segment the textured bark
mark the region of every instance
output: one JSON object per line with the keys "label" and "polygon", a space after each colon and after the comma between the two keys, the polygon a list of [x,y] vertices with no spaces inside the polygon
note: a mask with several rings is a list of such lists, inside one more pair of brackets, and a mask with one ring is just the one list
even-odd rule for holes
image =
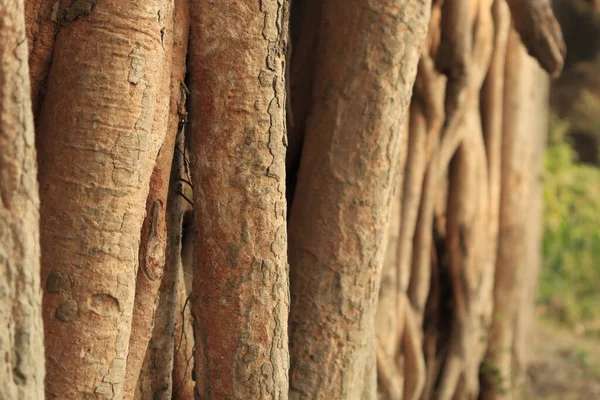
{"label": "textured bark", "polygon": [[25,0],[25,15],[27,38],[29,49],[29,62],[31,85],[31,97],[33,110],[37,113],[44,90],[43,90],[52,58],[55,37],[59,27],[58,10],[59,2],[55,0]]}
{"label": "textured bark", "polygon": [[387,236],[386,240],[387,244],[382,270],[381,283],[379,291],[375,323],[377,376],[383,385],[384,391],[388,398],[396,398],[400,397],[401,378],[395,362],[399,339],[403,332],[402,324],[398,320],[403,317],[398,312],[399,295],[398,288],[399,257],[398,250],[401,221],[402,197],[402,180],[406,157],[407,139],[406,128],[401,138],[400,160],[395,184]]}
{"label": "textured bark", "polygon": [[139,373],[153,330],[155,312],[158,302],[158,294],[165,266],[167,243],[167,200],[176,136],[182,121],[185,117],[185,93],[183,87],[186,68],[186,60],[189,25],[188,1],[178,0],[165,16],[165,33],[162,38],[166,55],[172,54],[171,58],[167,57],[160,80],[160,93],[166,93],[168,89],[163,85],[170,83],[170,93],[169,102],[157,95],[157,108],[168,107],[168,123],[165,128],[163,118],[165,114],[162,110],[157,114],[159,118],[155,118],[155,130],[166,128],[166,136],[158,156],[150,181],[150,189],[146,204],[146,217],[142,226],[139,253],[139,265],[137,277],[135,298],[125,384],[125,398],[130,398],[133,394]]}
{"label": "textured bark", "polygon": [[133,397],[134,400],[141,400],[153,398],[152,377],[151,371],[152,359],[153,355],[151,351],[147,351],[142,365],[139,377],[137,380]]}
{"label": "textured bark", "polygon": [[365,393],[365,369],[373,355],[373,335],[375,310],[394,182],[398,166],[400,137],[407,111],[421,45],[424,40],[430,6],[428,2],[367,1],[357,0],[351,2],[327,1],[322,3],[312,108],[307,121],[296,194],[299,201],[293,203],[289,226],[292,303],[290,330],[290,398],[346,399],[375,398],[374,390]]}
{"label": "textured bark", "polygon": [[398,337],[401,333],[399,329],[397,310],[399,301],[398,282],[399,258],[398,250],[401,221],[403,173],[406,161],[407,135],[405,130],[400,139],[402,141],[399,154],[400,160],[394,188],[394,192],[390,214],[390,221],[386,241],[386,251],[382,268],[381,283],[378,298],[376,318],[376,330],[378,343],[383,347],[384,353],[387,357],[393,358],[396,353],[398,344]]}
{"label": "textured bark", "polygon": [[[181,265],[181,238],[184,201],[172,185],[168,200],[167,227],[167,244],[164,273],[159,293],[159,302],[155,316],[155,323],[151,341],[149,347],[153,356],[152,370],[154,399],[160,399],[169,400],[173,398],[173,370],[175,351],[175,345],[177,338],[175,334],[175,326],[179,309],[179,300],[178,293]],[[176,170],[184,169],[178,166]],[[174,176],[181,176],[179,173]]]}
{"label": "textured bark", "polygon": [[540,86],[534,75],[540,70],[535,61],[529,58],[515,31],[509,34],[506,64],[504,95],[504,113],[502,155],[502,183],[500,203],[499,243],[495,277],[494,300],[494,312],[490,334],[489,350],[485,362],[486,378],[483,395],[483,399],[512,399],[515,386],[513,371],[513,351],[516,325],[522,306],[520,299],[525,283],[528,258],[528,230],[532,191],[531,162],[537,139],[535,133],[539,133],[539,126],[535,128],[539,114],[539,109],[536,105],[536,98],[539,94]]}
{"label": "textured bark", "polygon": [[[154,316],[154,324],[151,338],[146,352],[144,361],[136,387],[135,399],[167,399],[179,398],[173,392],[175,345],[179,338],[175,335],[176,325],[179,309],[179,300],[178,293],[181,275],[181,244],[183,215],[187,204],[180,193],[184,184],[180,181],[184,174],[183,152],[177,151],[174,158],[169,192],[167,201],[166,228],[167,237],[164,272],[161,282],[157,307]],[[176,147],[179,149],[183,148],[183,130],[179,130]]]}
{"label": "textured bark", "polygon": [[24,5],[22,0],[0,0],[0,106],[0,355],[0,399],[43,399],[44,368],[43,330],[41,312],[39,227],[39,204],[33,118],[31,107],[27,44],[25,34]]}
{"label": "textured bark", "polygon": [[131,324],[140,233],[152,170],[166,131],[167,107],[157,105],[157,98],[168,98],[168,90],[161,93],[164,66],[170,63],[163,43],[169,0],[148,0],[127,4],[116,1],[79,1],[58,10],[57,16],[62,26],[58,34],[48,81],[48,90],[40,112],[39,129],[41,208],[42,282],[45,289],[44,304],[47,362],[46,398],[76,398],[90,396],[109,399],[122,397]]}
{"label": "textured bark", "polygon": [[196,337],[195,360],[196,396],[205,399],[242,398],[286,399],[288,391],[288,354],[287,321],[289,298],[286,257],[287,244],[285,188],[285,54],[287,35],[288,2],[279,0],[266,0],[252,3],[228,0],[216,7],[210,2],[193,2],[191,10],[190,67],[190,131],[197,236],[195,246],[194,286],[192,300]]}

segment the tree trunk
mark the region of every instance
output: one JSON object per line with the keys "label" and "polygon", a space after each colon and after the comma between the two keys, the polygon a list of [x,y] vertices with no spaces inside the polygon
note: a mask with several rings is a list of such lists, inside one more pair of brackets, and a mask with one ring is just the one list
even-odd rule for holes
{"label": "tree trunk", "polygon": [[41,312],[39,227],[39,208],[38,185],[36,180],[37,170],[33,118],[31,107],[27,44],[25,34],[24,5],[22,0],[0,0],[0,106],[0,355],[0,399],[43,399],[44,367],[43,330]]}
{"label": "tree trunk", "polygon": [[541,174],[548,101],[548,74],[560,73],[566,48],[548,0],[298,0],[224,1],[156,0],[0,0],[0,321],[0,400],[33,398],[64,399],[261,399],[438,400],[511,399],[519,396],[531,347],[535,289],[540,262]]}
{"label": "tree trunk", "polygon": [[515,386],[517,390],[522,389],[525,380],[527,365],[530,360],[534,342],[536,317],[535,306],[538,293],[539,274],[541,269],[542,235],[543,231],[542,218],[542,177],[544,162],[544,156],[548,131],[549,107],[549,80],[547,74],[536,65],[531,65],[530,103],[532,111],[528,117],[528,134],[532,136],[532,143],[529,178],[530,192],[528,209],[527,228],[526,260],[524,264],[522,279],[523,283],[519,297],[518,315],[515,324],[515,335],[513,347],[513,355],[512,372],[515,378]]}
{"label": "tree trunk", "polygon": [[403,172],[406,159],[407,139],[406,128],[401,138],[400,163],[394,187],[394,192],[390,214],[390,221],[388,229],[386,251],[382,270],[381,283],[378,298],[375,323],[376,339],[376,348],[375,352],[377,365],[377,376],[379,380],[379,389],[392,399],[401,397],[402,384],[400,373],[395,362],[395,357],[403,330],[403,313],[399,311],[399,271],[399,255],[398,251],[401,220]]}
{"label": "tree trunk", "polygon": [[[522,300],[525,288],[532,290],[526,280],[531,269],[529,253],[528,234],[530,230],[533,182],[532,171],[534,155],[537,151],[540,132],[545,126],[537,121],[543,117],[543,112],[536,103],[547,96],[547,91],[536,77],[539,72],[539,66],[527,54],[514,29],[509,35],[506,63],[504,98],[502,157],[499,236],[498,257],[496,266],[494,296],[494,311],[490,335],[489,349],[485,362],[487,373],[483,395],[485,399],[512,399],[517,385],[514,354],[517,341],[516,331],[521,313],[528,312],[523,306]],[[534,169],[539,172],[539,165]]]}
{"label": "tree trunk", "polygon": [[342,3],[334,0],[322,2],[312,107],[307,121],[298,180],[289,223],[292,306],[290,318],[291,398],[348,399],[375,398],[375,388],[364,393],[366,367],[374,349],[374,323],[380,275],[385,249],[383,245],[391,206],[393,184],[398,167],[400,138],[414,80],[420,47],[425,37],[430,4],[426,1],[414,3],[387,1],[373,3],[360,0]]}
{"label": "tree trunk", "polygon": [[35,116],[39,109],[40,103],[45,91],[44,87],[46,80],[52,57],[55,37],[59,29],[58,10],[58,2],[54,0],[25,0],[25,18],[28,46],[29,44],[29,63],[31,83],[31,94],[32,106]]}
{"label": "tree trunk", "polygon": [[195,246],[194,288],[192,300],[196,341],[195,360],[196,396],[208,399],[238,398],[287,399],[288,383],[287,315],[289,307],[285,190],[285,54],[287,35],[288,1],[268,0],[252,3],[228,0],[215,7],[211,2],[193,2],[191,12],[190,63],[190,131],[197,236]]}
{"label": "tree trunk", "polygon": [[160,81],[171,72],[162,68],[169,64],[163,40],[169,1],[164,0],[147,0],[135,3],[78,1],[57,11],[61,27],[56,40],[46,96],[40,112],[39,129],[41,208],[42,282],[45,289],[44,308],[47,360],[46,398],[78,398],[88,396],[105,399],[122,398],[125,379],[138,259],[138,247],[151,173],[166,131],[168,108],[157,104],[157,98],[168,97],[168,87]]}
{"label": "tree trunk", "polygon": [[[186,183],[183,182],[184,172],[183,149],[184,137],[183,128],[177,132],[177,141],[174,148],[177,149],[174,156],[166,207],[167,212],[165,216],[166,232],[166,246],[164,272],[156,301],[158,302],[154,315],[152,335],[147,348],[139,376],[135,383],[134,399],[142,400],[150,398],[157,400],[179,398],[173,390],[175,377],[174,371],[175,347],[180,338],[176,334],[176,323],[179,312],[179,296],[181,273],[181,253],[183,218],[187,203],[181,194]],[[176,101],[174,106],[175,116],[180,109]],[[185,294],[185,288],[181,291]]]}
{"label": "tree trunk", "polygon": [[[165,266],[167,246],[167,200],[176,138],[182,119],[186,118],[185,106],[186,96],[183,88],[186,69],[186,59],[189,30],[189,18],[188,1],[178,0],[165,17],[166,22],[164,39],[167,58],[160,81],[162,85],[170,82],[170,95],[168,103],[161,98],[157,98],[157,107],[165,106],[169,107],[165,140],[159,152],[150,181],[150,190],[146,203],[146,217],[142,226],[138,268],[129,352],[127,360],[127,372],[125,384],[125,398],[129,398],[133,395],[135,386],[153,329],[155,312],[158,302],[158,294]],[[154,121],[160,124],[157,128],[162,127],[162,121]],[[166,88],[161,86],[161,92],[166,92]],[[163,112],[157,114],[162,116]]]}

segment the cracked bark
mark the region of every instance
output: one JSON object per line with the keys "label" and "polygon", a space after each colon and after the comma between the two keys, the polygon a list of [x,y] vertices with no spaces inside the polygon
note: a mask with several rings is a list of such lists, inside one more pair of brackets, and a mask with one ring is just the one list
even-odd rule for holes
{"label": "cracked bark", "polygon": [[75,398],[89,396],[105,399],[121,398],[123,394],[138,258],[138,247],[151,173],[166,131],[167,107],[157,105],[156,98],[168,97],[168,87],[160,81],[169,58],[161,40],[169,0],[146,0],[132,5],[113,0],[94,3],[79,2],[68,9],[59,9],[62,25],[58,35],[47,82],[47,93],[41,107],[38,128],[41,199],[42,284],[45,289],[44,302],[47,360],[46,398]]}
{"label": "cracked bark", "polygon": [[192,312],[194,316],[196,344],[195,357],[196,396],[205,399],[241,398],[286,399],[288,392],[288,354],[287,321],[289,305],[285,188],[285,50],[287,46],[288,1],[264,0],[255,3],[227,0],[214,7],[210,2],[192,2],[190,49],[189,53],[191,166],[194,190],[196,228]]}
{"label": "cracked bark", "polygon": [[[181,257],[183,218],[187,203],[179,194],[184,184],[177,179],[184,177],[183,153],[178,151],[174,155],[165,218],[167,239],[164,272],[159,290],[151,340],[145,353],[145,357],[139,377],[136,382],[134,399],[176,399],[181,398],[174,383],[175,377],[174,370],[174,361],[180,337],[176,335],[176,322],[179,311],[179,291],[184,282],[180,282],[182,265]],[[177,148],[183,148],[183,129],[177,133]],[[179,104],[176,100],[172,110],[173,115],[178,115]],[[179,92],[175,89],[173,93]]]}
{"label": "cracked bark", "polygon": [[34,128],[31,104],[27,46],[24,16],[24,5],[22,0],[0,1],[0,104],[0,355],[0,399],[43,399],[44,371],[44,355],[39,272],[40,268],[39,223],[39,205]]}
{"label": "cracked bark", "polygon": [[297,201],[293,202],[289,224],[292,307],[290,316],[291,398],[347,399],[374,398],[376,388],[365,384],[365,368],[374,358],[374,324],[376,303],[394,181],[398,166],[400,137],[410,99],[420,48],[424,40],[430,6],[428,2],[365,1],[356,0],[351,2],[327,1],[322,3],[312,107],[307,120],[296,192]]}
{"label": "cracked bark", "polygon": [[159,81],[161,85],[160,92],[165,93],[170,90],[169,102],[157,95],[157,108],[168,107],[168,124],[163,119],[166,113],[162,109],[154,123],[156,130],[166,128],[166,136],[158,155],[150,181],[150,190],[146,203],[146,217],[142,226],[135,300],[132,321],[132,329],[127,360],[127,371],[125,385],[125,399],[133,396],[134,390],[153,330],[155,311],[159,300],[158,295],[165,267],[167,246],[167,201],[176,137],[182,120],[185,116],[185,94],[182,88],[186,69],[185,65],[189,30],[189,14],[187,0],[177,0],[172,9],[166,9],[167,14],[162,16],[165,33],[161,38],[167,58]]}

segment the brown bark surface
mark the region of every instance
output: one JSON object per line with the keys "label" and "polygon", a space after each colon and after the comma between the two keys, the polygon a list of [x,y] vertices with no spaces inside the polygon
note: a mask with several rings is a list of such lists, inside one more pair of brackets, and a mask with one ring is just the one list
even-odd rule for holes
{"label": "brown bark surface", "polygon": [[130,345],[127,361],[127,372],[125,384],[125,398],[129,398],[133,393],[137,379],[153,329],[154,315],[158,302],[158,294],[166,261],[167,241],[167,224],[166,220],[168,192],[176,137],[183,119],[185,119],[185,93],[183,88],[186,69],[186,60],[189,29],[189,17],[188,2],[184,0],[177,0],[173,9],[167,9],[163,39],[164,47],[167,57],[160,80],[161,84],[160,92],[165,93],[168,89],[163,85],[170,82],[170,93],[169,102],[157,95],[157,108],[162,111],[157,115],[162,118],[155,119],[155,130],[164,128],[162,107],[168,107],[168,122],[165,139],[157,157],[150,181],[150,189],[146,204],[146,217],[142,226],[138,268]]}
{"label": "brown bark surface", "polygon": [[257,2],[168,0],[0,0],[0,399],[205,399],[494,400],[520,398],[531,345],[541,240],[541,175],[548,108],[548,73],[555,76],[562,70],[566,48],[548,0],[261,0]]}
{"label": "brown bark surface", "polygon": [[328,1],[322,2],[312,108],[307,121],[296,194],[299,200],[293,203],[289,225],[292,305],[290,318],[291,398],[348,399],[373,398],[375,387],[365,393],[365,369],[372,357],[375,307],[378,290],[394,182],[398,166],[400,137],[409,103],[421,44],[424,40],[430,4],[426,2],[367,1],[357,0],[349,2]]}
{"label": "brown bark surface", "polygon": [[32,106],[36,116],[44,93],[44,87],[51,61],[55,37],[59,27],[59,2],[55,0],[25,0],[25,18],[27,38],[29,49],[29,62],[31,85],[31,92]]}
{"label": "brown bark surface", "polygon": [[168,86],[161,82],[168,59],[163,42],[169,1],[149,0],[127,4],[115,0],[98,2],[81,0],[59,9],[57,15],[61,25],[48,78],[46,95],[40,112],[39,129],[41,208],[42,284],[45,289],[44,306],[47,358],[46,398],[76,398],[88,396],[104,399],[122,398],[123,394],[138,261],[138,247],[151,173],[166,131],[167,107],[157,105],[157,98],[168,97]]}
{"label": "brown bark surface", "polygon": [[180,400],[193,400],[195,383],[192,378],[194,375],[194,362],[193,358],[194,348],[193,323],[190,308],[189,298],[188,294],[185,290],[184,277],[183,271],[180,271],[178,287],[178,307],[175,324],[174,347],[174,359],[172,379],[173,383],[173,399]]}
{"label": "brown bark surface", "polygon": [[22,0],[0,0],[0,248],[0,399],[43,399],[44,369],[43,330],[41,312],[39,224],[39,203],[33,117],[31,107],[27,43],[25,34],[24,5]]}
{"label": "brown bark surface", "polygon": [[193,323],[190,309],[191,305],[189,301],[192,288],[193,262],[193,250],[195,238],[195,226],[193,212],[188,212],[184,215],[181,240],[181,264],[179,269],[178,290],[177,294],[178,300],[175,328],[174,346],[173,385],[173,400],[194,400],[194,385],[193,374],[194,363],[193,359],[194,347]]}
{"label": "brown bark surface", "polygon": [[485,361],[487,373],[483,395],[485,399],[512,399],[516,385],[513,374],[515,331],[522,305],[520,299],[522,297],[528,268],[528,243],[529,215],[531,211],[532,179],[532,159],[539,133],[539,128],[537,120],[540,116],[539,108],[536,103],[540,88],[539,82],[535,77],[539,70],[537,63],[528,56],[516,33],[513,29],[509,35],[507,52],[504,93],[502,159],[498,257],[496,265],[494,295],[494,311],[490,333],[489,349]]}
{"label": "brown bark surface", "polygon": [[[182,183],[180,178],[183,177],[183,152],[179,151],[183,146],[183,130],[179,130],[170,183],[170,187],[166,206],[167,212],[165,218],[167,239],[164,268],[157,299],[158,303],[154,315],[152,335],[147,347],[143,364],[136,384],[134,398],[142,400],[151,398],[168,400],[181,398],[174,389],[174,361],[176,353],[176,345],[180,338],[176,333],[176,323],[179,312],[179,290],[185,293],[185,287],[180,287],[181,281],[181,251],[182,223],[186,204],[184,198],[180,195]],[[188,377],[187,382],[193,382]]]}
{"label": "brown bark surface", "polygon": [[285,53],[287,37],[288,1],[266,0],[252,3],[228,0],[215,6],[210,2],[193,2],[191,10],[190,66],[190,131],[196,226],[194,285],[192,301],[196,332],[195,371],[197,397],[208,399],[243,398],[286,399],[288,391],[288,377],[287,318],[289,306],[285,190]]}
{"label": "brown bark surface", "polygon": [[515,377],[515,386],[517,390],[522,389],[526,377],[527,367],[532,357],[532,351],[535,338],[537,338],[535,325],[537,320],[535,310],[538,289],[539,275],[542,264],[543,207],[542,202],[542,176],[544,168],[544,159],[548,129],[549,111],[549,98],[550,84],[547,74],[539,68],[532,68],[532,78],[535,91],[531,94],[532,108],[532,113],[529,120],[530,132],[533,136],[530,179],[531,190],[527,226],[527,258],[522,277],[523,284],[519,298],[519,310],[515,327],[515,335],[513,349],[513,355],[512,372]]}
{"label": "brown bark surface", "polygon": [[494,47],[489,69],[482,88],[481,99],[481,117],[483,137],[485,142],[488,174],[489,202],[489,232],[491,263],[495,266],[497,252],[501,179],[502,136],[503,120],[504,80],[508,34],[510,26],[510,15],[505,0],[494,0],[492,11],[494,23]]}
{"label": "brown bark surface", "polygon": [[551,1],[547,0],[506,0],[511,12],[514,26],[529,54],[537,59],[541,67],[547,71],[551,76],[557,77],[562,70],[566,49],[559,23],[554,16],[552,10]]}

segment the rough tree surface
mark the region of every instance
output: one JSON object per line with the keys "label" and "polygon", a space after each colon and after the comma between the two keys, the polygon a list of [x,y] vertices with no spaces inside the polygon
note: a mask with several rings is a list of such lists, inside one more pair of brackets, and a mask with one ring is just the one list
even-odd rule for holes
{"label": "rough tree surface", "polygon": [[60,23],[47,84],[47,92],[41,107],[38,128],[41,211],[42,281],[45,292],[43,309],[47,358],[46,398],[50,399],[81,398],[89,395],[101,399],[117,399],[122,397],[129,343],[138,259],[140,232],[154,162],[165,135],[168,107],[158,106],[157,97],[168,97],[168,86],[158,79],[166,75],[162,69],[167,57],[162,41],[167,15],[168,0],[146,0],[133,3],[112,1],[78,1],[56,12]]}
{"label": "rough tree surface", "polygon": [[375,374],[367,369],[374,350],[375,307],[385,247],[384,243],[398,165],[401,136],[412,90],[420,48],[425,36],[430,5],[427,1],[408,2],[390,1],[329,1],[314,3],[312,7],[321,7],[315,74],[310,115],[307,120],[302,155],[289,227],[292,306],[290,317],[290,398],[349,399],[374,398],[376,389]]}
{"label": "rough tree surface", "polygon": [[520,397],[531,346],[535,288],[540,263],[541,175],[548,106],[548,75],[557,76],[564,65],[565,45],[549,0],[0,0],[0,400],[42,399],[181,400],[195,399],[510,400]]}
{"label": "rough tree surface", "polygon": [[33,118],[31,105],[27,46],[23,13],[23,0],[0,0],[0,247],[0,399],[43,399],[44,365],[43,332],[41,310],[39,228],[39,204]]}
{"label": "rough tree surface", "polygon": [[226,0],[217,3],[192,1],[190,48],[189,52],[191,169],[194,183],[194,208],[197,230],[192,304],[196,331],[195,364],[196,396],[205,399],[243,398],[286,399],[288,391],[288,327],[289,293],[288,286],[285,181],[285,98],[284,69],[287,32],[287,0],[265,0],[257,2]]}

